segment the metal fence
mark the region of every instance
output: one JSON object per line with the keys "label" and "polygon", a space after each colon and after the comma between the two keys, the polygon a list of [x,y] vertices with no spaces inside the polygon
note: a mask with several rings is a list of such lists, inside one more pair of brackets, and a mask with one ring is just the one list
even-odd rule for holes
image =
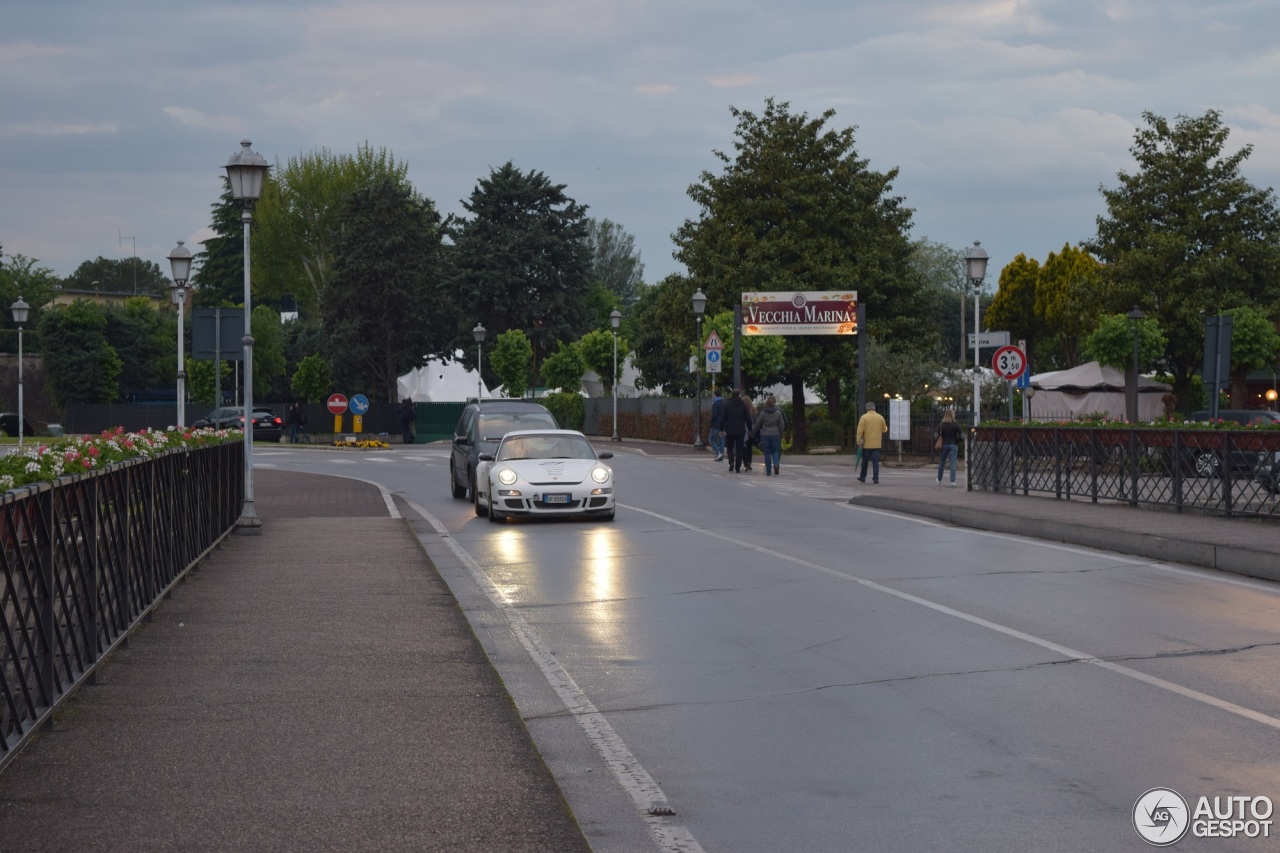
{"label": "metal fence", "polygon": [[236,522],[243,494],[243,444],[234,443],[196,450],[173,450],[150,459],[118,463],[104,470],[10,492],[0,497],[0,603],[3,612],[0,641],[0,769],[4,768],[31,734],[49,721],[61,701],[82,682],[90,681],[98,664]]}
{"label": "metal fence", "polygon": [[1025,494],[1049,494],[1060,499],[1120,502],[1232,516],[1280,517],[1280,431],[1039,427],[980,427],[970,431],[969,488]]}

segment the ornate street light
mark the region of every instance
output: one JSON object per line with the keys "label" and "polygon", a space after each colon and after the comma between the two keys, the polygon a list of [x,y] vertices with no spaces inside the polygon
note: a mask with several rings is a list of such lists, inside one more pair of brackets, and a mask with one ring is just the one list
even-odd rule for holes
{"label": "ornate street light", "polygon": [[186,287],[192,266],[192,254],[184,245],[184,241],[178,241],[177,246],[169,253],[173,282],[171,289],[173,301],[176,307],[177,319],[177,425],[180,429],[185,427],[185,355],[184,338]]}
{"label": "ornate street light", "polygon": [[477,402],[481,398],[482,392],[482,378],[481,374],[482,360],[482,346],[486,336],[486,329],[478,322],[472,331],[474,341],[477,343]]}
{"label": "ornate street light", "polygon": [[617,388],[618,380],[617,357],[617,348],[618,332],[622,317],[621,313],[615,308],[610,315],[610,322],[613,338],[613,365],[612,388],[612,420],[613,426],[612,441],[620,441],[617,418]]}
{"label": "ornate street light", "polygon": [[[702,367],[695,355],[696,381],[695,420],[695,439],[693,445],[694,449],[701,450],[704,446],[701,433],[701,379]],[[701,327],[707,299],[699,288],[692,297],[692,305],[697,325],[697,348],[701,348],[702,344]]]}
{"label": "ornate street light", "polygon": [[980,321],[980,291],[985,277],[988,260],[988,253],[980,247],[980,241],[974,241],[973,246],[967,249],[965,253],[967,276],[974,290],[974,362],[973,397],[974,405],[973,422],[976,427],[980,420],[980,387],[981,383],[979,338],[981,326]]}
{"label": "ornate street light", "polygon": [[26,427],[24,408],[23,350],[23,331],[24,325],[28,318],[30,307],[19,294],[18,299],[10,306],[13,319],[18,327],[18,426],[18,446],[22,448]]}
{"label": "ornate street light", "polygon": [[244,432],[245,493],[241,516],[236,520],[235,533],[252,535],[261,533],[261,519],[257,516],[254,504],[252,473],[253,409],[253,339],[251,329],[250,231],[253,206],[260,197],[268,166],[267,161],[251,149],[251,140],[241,140],[241,150],[232,155],[225,166],[233,199],[242,205],[243,240],[244,322],[243,348]]}
{"label": "ornate street light", "polygon": [[1141,325],[1146,316],[1136,305],[1127,315],[1132,335],[1133,346],[1132,357],[1132,380],[1127,389],[1127,405],[1129,424],[1137,424],[1139,420],[1138,390],[1139,380],[1139,345]]}

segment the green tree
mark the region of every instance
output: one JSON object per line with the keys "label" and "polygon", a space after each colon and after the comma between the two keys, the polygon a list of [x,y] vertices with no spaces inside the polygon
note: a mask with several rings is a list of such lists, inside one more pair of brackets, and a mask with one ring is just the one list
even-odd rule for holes
{"label": "green tree", "polygon": [[590,281],[603,285],[612,295],[617,305],[629,307],[634,304],[643,285],[643,266],[632,235],[624,231],[621,226],[608,219],[599,220],[589,217],[585,222],[586,232],[585,238],[590,254]]}
{"label": "green tree", "polygon": [[147,297],[140,296],[127,299],[123,304],[108,304],[101,309],[105,320],[104,337],[119,358],[121,363],[118,379],[122,393],[171,386],[176,378],[176,315],[162,316]]}
{"label": "green tree", "polygon": [[491,350],[488,367],[501,380],[507,397],[522,398],[528,389],[533,352],[531,342],[521,329],[510,329],[498,335]]}
{"label": "green tree", "polygon": [[[867,332],[898,348],[937,348],[938,332],[929,322],[922,280],[908,268],[913,248],[907,237],[912,211],[890,191],[899,171],[875,172],[855,151],[854,128],[830,129],[825,126],[836,114],[830,109],[816,119],[790,113],[788,104],[768,99],[762,116],[731,108],[737,122],[733,155],[714,151],[724,168],[721,174],[703,173],[687,192],[700,210],[698,218],[686,221],[675,233],[676,255],[708,298],[708,310],[717,313],[738,303],[741,291],[857,291],[860,301],[869,306]],[[787,340],[784,377],[791,384],[796,447],[806,447],[803,385],[810,383],[822,389],[832,411],[839,411],[842,381],[855,361],[855,342],[834,337],[802,336]]]}
{"label": "green tree", "polygon": [[[17,326],[12,320],[12,313],[7,309],[21,296],[31,309],[25,329],[39,329],[42,315],[52,299],[59,281],[55,274],[47,268],[37,266],[38,260],[21,255],[10,256],[6,264],[0,257],[0,327],[15,333],[3,335],[3,350],[17,352]],[[27,336],[23,343],[32,351],[40,348],[40,339]]]}
{"label": "green tree", "polygon": [[1085,339],[1096,326],[1103,308],[1105,294],[1099,264],[1086,251],[1065,244],[1060,253],[1050,253],[1039,273],[1035,290],[1035,312],[1043,327],[1052,331],[1052,341],[1061,365],[1069,367],[1080,363],[1080,350]]}
{"label": "green tree", "polygon": [[546,387],[568,393],[577,394],[581,389],[581,380],[587,369],[579,350],[577,342],[566,344],[560,341],[556,351],[545,358],[542,365],[542,377]]}
{"label": "green tree", "polygon": [[1232,408],[1247,408],[1246,378],[1248,373],[1256,370],[1275,369],[1280,351],[1280,338],[1275,325],[1265,314],[1251,307],[1241,306],[1222,312],[1232,317],[1232,336],[1230,398]]}
{"label": "green tree", "polygon": [[366,387],[375,399],[395,401],[399,376],[420,363],[425,355],[442,352],[453,318],[448,309],[450,302],[441,289],[441,220],[432,203],[411,191],[399,180],[387,176],[351,193],[343,207],[331,281],[322,302],[329,356],[338,380],[353,388]]}
{"label": "green tree", "polygon": [[94,260],[81,263],[72,274],[62,281],[63,287],[70,290],[100,291],[105,293],[168,294],[171,284],[170,279],[154,261],[141,261],[135,257],[120,259],[110,259],[100,256]]}
{"label": "green tree", "polygon": [[630,319],[635,330],[632,342],[636,366],[641,373],[640,383],[644,388],[653,389],[661,387],[670,395],[693,395],[694,377],[688,371],[688,358],[695,343],[696,334],[690,299],[696,288],[691,280],[679,274],[671,274],[654,286],[644,289],[632,310]]}
{"label": "green tree", "polygon": [[[184,363],[187,376],[185,385],[188,396],[192,402],[214,407],[217,388],[214,379],[214,360],[193,360],[189,359]],[[221,388],[228,388],[232,380],[233,363],[225,361],[218,362],[221,368]]]}
{"label": "green tree", "polygon": [[[244,273],[243,208],[231,196],[229,179],[223,177],[223,191],[218,201],[212,205],[212,228],[214,235],[203,240],[203,249],[195,254],[192,278],[192,303],[194,307],[231,307],[243,305]],[[251,257],[255,251],[251,245]]]}
{"label": "green tree", "polygon": [[367,143],[359,147],[355,155],[335,154],[325,147],[293,157],[283,166],[277,163],[254,212],[253,274],[254,290],[274,299],[286,294],[295,296],[301,313],[308,316],[323,303],[336,270],[337,256],[345,239],[343,223],[348,196],[373,186],[395,185],[404,197],[416,196],[407,176],[407,163],[398,163],[386,148],[375,150]]}
{"label": "green tree", "polygon": [[122,367],[121,360],[106,340],[107,318],[97,305],[84,300],[76,300],[72,305],[56,307],[44,313],[39,323],[47,382],[56,400],[63,406],[74,403],[106,403],[115,401],[119,394],[118,378]]}
{"label": "green tree", "polygon": [[585,208],[564,194],[565,185],[553,184],[542,172],[520,172],[510,161],[480,180],[463,206],[471,218],[451,220],[449,230],[454,246],[451,290],[461,311],[453,345],[467,353],[464,363],[473,368],[470,329],[477,319],[486,329],[522,329],[533,345],[535,373],[539,362],[560,341],[577,340],[594,322],[589,304],[591,259],[586,240]]}
{"label": "green tree", "polygon": [[[787,340],[779,336],[742,336],[739,358],[743,389],[754,395],[763,389],[781,381],[784,375]],[[704,341],[713,329],[725,345],[723,372],[715,381],[721,388],[732,385],[732,348],[734,336],[733,322],[734,312],[727,309],[704,321],[703,330]],[[697,358],[700,365],[705,365],[705,353],[700,344],[690,344],[689,354]]]}
{"label": "green tree", "polygon": [[928,318],[940,333],[943,356],[952,361],[963,361],[967,346],[967,340],[962,340],[961,330],[970,331],[964,324],[969,285],[963,251],[925,239],[913,241],[909,265],[911,272],[920,280]]}
{"label": "green tree", "polygon": [[[1101,318],[1097,327],[1087,338],[1084,347],[1089,358],[1102,364],[1132,372],[1134,333],[1134,325],[1125,314],[1111,314]],[[1139,350],[1139,370],[1158,359],[1164,352],[1167,342],[1156,319],[1148,318],[1137,323]]]}
{"label": "green tree", "polygon": [[612,394],[612,388],[620,377],[630,345],[628,341],[620,335],[617,341],[617,373],[614,372],[614,336],[612,331],[594,330],[585,334],[578,344],[578,351],[587,369],[595,372],[602,382],[606,394]]}
{"label": "green tree", "polygon": [[1049,335],[1036,310],[1040,263],[1020,252],[1000,273],[997,293],[982,316],[989,329],[1008,330],[1014,340],[1022,339],[1028,342],[1030,360],[1048,370],[1050,362],[1050,348]]}
{"label": "green tree", "polygon": [[332,387],[330,367],[327,361],[319,354],[312,354],[302,359],[292,377],[290,387],[295,396],[303,400],[311,400],[315,401],[326,399]]}
{"label": "green tree", "polygon": [[251,330],[254,340],[253,362],[254,394],[256,399],[267,400],[285,394],[286,363],[283,331],[279,312],[270,306],[258,305],[252,309]]}
{"label": "green tree", "polygon": [[1216,109],[1197,117],[1180,116],[1172,123],[1153,113],[1144,113],[1145,126],[1137,131],[1131,151],[1138,165],[1135,173],[1118,173],[1118,187],[1101,189],[1108,213],[1097,218],[1097,236],[1083,245],[1103,263],[1110,311],[1121,312],[1136,304],[1158,321],[1168,336],[1167,360],[1174,378],[1175,392],[1184,403],[1192,375],[1202,363],[1204,317],[1240,305],[1267,306],[1275,304],[1280,280],[1280,221],[1272,189],[1257,189],[1242,176],[1241,167],[1253,150],[1247,145],[1230,155],[1224,152],[1229,133]]}

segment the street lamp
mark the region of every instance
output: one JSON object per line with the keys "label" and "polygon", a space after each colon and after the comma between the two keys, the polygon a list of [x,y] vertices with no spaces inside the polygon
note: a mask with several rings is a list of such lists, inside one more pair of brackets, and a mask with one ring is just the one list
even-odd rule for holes
{"label": "street lamp", "polygon": [[1272,411],[1276,411],[1276,402],[1278,397],[1280,397],[1280,393],[1278,393],[1276,388],[1266,390],[1265,397],[1269,404]]}
{"label": "street lamp", "polygon": [[232,155],[225,166],[233,199],[241,204],[243,229],[244,332],[243,341],[244,435],[245,491],[242,512],[236,523],[234,532],[246,535],[261,534],[261,520],[255,511],[252,476],[253,402],[252,388],[253,350],[254,341],[251,332],[250,230],[253,206],[260,197],[268,165],[266,160],[251,149],[251,140],[241,140],[241,150]]}
{"label": "street lamp", "polygon": [[[701,434],[701,365],[695,358],[696,376],[695,425],[695,439],[693,445],[694,449],[701,450],[704,446]],[[692,306],[695,314],[697,326],[697,345],[699,349],[702,344],[701,327],[707,299],[699,288],[692,297]]]}
{"label": "street lamp", "polygon": [[617,357],[617,346],[618,332],[622,317],[621,313],[615,308],[610,315],[610,322],[613,338],[613,366],[612,389],[612,418],[613,428],[612,441],[621,441],[618,431],[617,412],[617,388],[618,380]]}
{"label": "street lamp", "polygon": [[965,255],[968,278],[974,289],[974,381],[974,411],[973,416],[974,426],[978,426],[980,419],[980,386],[981,382],[980,363],[980,293],[988,261],[988,253],[980,247],[980,241],[974,241],[973,246],[967,249]]}
{"label": "street lamp", "polygon": [[486,330],[482,324],[478,323],[472,330],[473,338],[477,345],[477,400],[478,402],[482,394],[482,380],[481,376],[482,354],[482,345],[486,337]]}
{"label": "street lamp", "polygon": [[1127,403],[1128,415],[1130,424],[1136,424],[1139,420],[1138,391],[1139,377],[1139,344],[1141,324],[1146,316],[1136,305],[1127,315],[1132,334],[1133,347],[1132,356],[1132,381],[1128,383]]}
{"label": "street lamp", "polygon": [[184,247],[184,241],[179,241],[168,257],[170,261],[173,281],[172,298],[177,310],[177,426],[181,429],[185,427],[185,393],[184,332],[186,289],[192,265],[192,253]]}
{"label": "street lamp", "polygon": [[26,427],[24,408],[23,352],[23,327],[28,318],[30,307],[19,294],[18,298],[11,306],[12,316],[18,327],[18,446],[22,448]]}

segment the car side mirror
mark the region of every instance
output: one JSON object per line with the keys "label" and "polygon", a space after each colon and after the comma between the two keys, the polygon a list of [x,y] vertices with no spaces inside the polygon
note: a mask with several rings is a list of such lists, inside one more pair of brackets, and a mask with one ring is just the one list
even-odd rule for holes
{"label": "car side mirror", "polygon": [[602,451],[597,454],[598,459],[603,460],[610,459],[614,457],[613,453],[609,451]]}
{"label": "car side mirror", "polygon": [[458,446],[462,446],[466,445],[467,441],[466,436],[455,436],[453,444]]}
{"label": "car side mirror", "polygon": [[494,455],[491,453],[480,453],[477,457],[479,461],[485,461],[490,462],[494,461]]}

